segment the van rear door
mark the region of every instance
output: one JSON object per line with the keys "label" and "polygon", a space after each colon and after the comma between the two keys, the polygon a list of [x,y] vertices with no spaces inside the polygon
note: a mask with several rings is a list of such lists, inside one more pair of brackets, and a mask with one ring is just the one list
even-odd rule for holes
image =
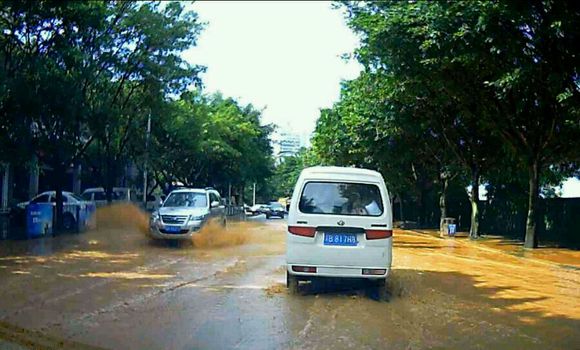
{"label": "van rear door", "polygon": [[390,254],[385,251],[391,246],[390,205],[384,185],[377,182],[331,181],[314,179],[304,181],[296,196],[297,200],[292,203],[294,213],[289,220],[289,245],[300,245],[288,249],[288,261],[292,263],[310,265],[374,267],[390,266]]}

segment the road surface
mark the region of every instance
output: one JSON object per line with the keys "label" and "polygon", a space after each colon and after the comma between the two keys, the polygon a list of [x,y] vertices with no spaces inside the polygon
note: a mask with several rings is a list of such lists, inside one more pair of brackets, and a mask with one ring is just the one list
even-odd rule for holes
{"label": "road surface", "polygon": [[152,241],[142,232],[146,222],[137,211],[120,208],[102,215],[113,215],[97,231],[29,241],[0,241],[0,349],[77,349],[477,349],[578,349],[580,342],[580,270],[576,253],[566,263],[520,256],[485,245],[403,231],[395,231],[394,268],[390,285],[392,296],[389,302],[377,302],[374,288],[362,282],[303,285],[302,295],[288,295],[284,285],[285,221],[276,219],[233,225],[225,232],[210,232],[215,237],[176,247]]}

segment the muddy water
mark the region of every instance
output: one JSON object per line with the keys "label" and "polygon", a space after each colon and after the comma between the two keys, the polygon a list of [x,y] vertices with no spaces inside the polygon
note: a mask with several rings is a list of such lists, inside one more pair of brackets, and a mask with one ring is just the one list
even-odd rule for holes
{"label": "muddy water", "polygon": [[[225,230],[218,226],[208,226],[192,244],[173,247],[146,237],[148,216],[134,207],[116,206],[99,210],[98,230],[79,235],[61,236],[44,241],[8,242],[0,251],[0,279],[5,287],[0,294],[0,349],[3,340],[31,341],[76,342],[62,348],[74,348],[76,344],[118,349],[264,348],[317,349],[426,349],[578,349],[580,342],[580,271],[574,263],[580,258],[578,252],[563,250],[539,251],[520,255],[517,244],[469,241],[462,239],[443,239],[407,231],[395,231],[394,262],[390,283],[392,297],[389,303],[376,301],[376,290],[367,284],[338,282],[305,284],[300,295],[289,295],[284,285],[285,222],[280,220],[257,223],[229,224]],[[28,244],[55,245],[43,254],[35,254]]]}
{"label": "muddy water", "polygon": [[[580,274],[577,269],[564,267],[540,254],[534,254],[532,259],[504,253],[500,250],[484,249],[494,245],[482,246],[477,242],[420,237],[399,232],[395,246],[396,268],[422,272],[460,273],[470,278],[476,287],[494,292],[489,297],[506,303],[504,310],[533,312],[541,316],[561,316],[580,320]],[[565,260],[569,263],[577,264],[580,259],[580,252],[562,250],[563,255],[576,257],[573,261]],[[461,288],[457,288],[457,293],[469,294]]]}
{"label": "muddy water", "polygon": [[256,223],[246,222],[230,223],[225,227],[216,222],[210,222],[201,229],[200,232],[192,237],[193,248],[204,249],[220,248],[248,244],[272,242],[272,236],[268,233],[264,232],[262,224]]}
{"label": "muddy water", "polygon": [[[211,221],[202,228],[199,233],[192,237],[192,246],[199,249],[205,249],[220,248],[232,246],[236,246],[253,243],[267,242],[270,240],[268,234],[260,234],[262,224],[254,222],[229,222],[225,227],[216,221]],[[98,226],[97,230],[120,229],[127,229],[131,230],[135,229],[149,237],[149,214],[131,204],[115,204],[115,205],[99,208],[96,215]]]}
{"label": "muddy water", "polygon": [[[464,240],[442,239],[400,232],[395,234],[394,269],[392,277],[393,307],[406,307],[417,308],[421,313],[411,313],[413,322],[426,325],[421,332],[443,332],[455,337],[469,329],[469,340],[458,341],[455,345],[478,344],[498,345],[513,348],[543,344],[548,348],[578,348],[580,337],[580,274],[578,270],[564,267],[540,254],[534,254],[533,258],[507,254],[518,248],[503,244],[501,250],[492,244],[484,245]],[[577,263],[580,256],[577,252],[562,250],[563,255],[570,257]],[[432,334],[434,346],[453,343],[438,344],[437,337]]]}
{"label": "muddy water", "polygon": [[[524,349],[578,349],[580,342],[580,274],[578,270],[561,265],[539,255],[532,258],[514,256],[488,246],[461,240],[441,239],[397,230],[395,234],[394,263],[390,284],[392,296],[388,304],[374,302],[372,289],[362,284],[327,283],[306,285],[299,297],[285,296],[292,326],[299,341],[295,348],[323,348],[327,347],[348,348],[355,347],[372,348],[415,349],[431,348],[450,349],[485,349],[489,348]],[[273,284],[265,293],[285,293]],[[563,250],[565,254],[575,256],[577,252]]]}

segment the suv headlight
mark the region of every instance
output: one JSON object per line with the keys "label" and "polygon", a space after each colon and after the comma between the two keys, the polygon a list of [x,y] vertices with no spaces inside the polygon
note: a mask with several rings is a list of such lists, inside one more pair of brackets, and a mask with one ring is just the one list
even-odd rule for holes
{"label": "suv headlight", "polygon": [[155,213],[152,213],[150,218],[151,222],[155,222],[159,221],[159,214],[157,212],[153,212]]}
{"label": "suv headlight", "polygon": [[190,215],[189,220],[190,222],[195,221],[199,221],[203,220],[205,216],[203,215]]}

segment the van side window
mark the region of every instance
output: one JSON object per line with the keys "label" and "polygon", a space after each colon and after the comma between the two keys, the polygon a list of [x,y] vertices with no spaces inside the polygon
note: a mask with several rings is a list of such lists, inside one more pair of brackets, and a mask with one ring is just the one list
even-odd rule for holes
{"label": "van side window", "polygon": [[218,201],[219,203],[220,199],[219,198],[215,193],[211,192],[209,193],[210,199],[210,203],[215,202],[213,201]]}
{"label": "van side window", "polygon": [[336,182],[307,182],[303,189],[299,204],[299,210],[304,213],[319,214],[349,215],[358,216],[379,216],[383,214],[384,208],[380,191],[378,185],[356,183]]}

